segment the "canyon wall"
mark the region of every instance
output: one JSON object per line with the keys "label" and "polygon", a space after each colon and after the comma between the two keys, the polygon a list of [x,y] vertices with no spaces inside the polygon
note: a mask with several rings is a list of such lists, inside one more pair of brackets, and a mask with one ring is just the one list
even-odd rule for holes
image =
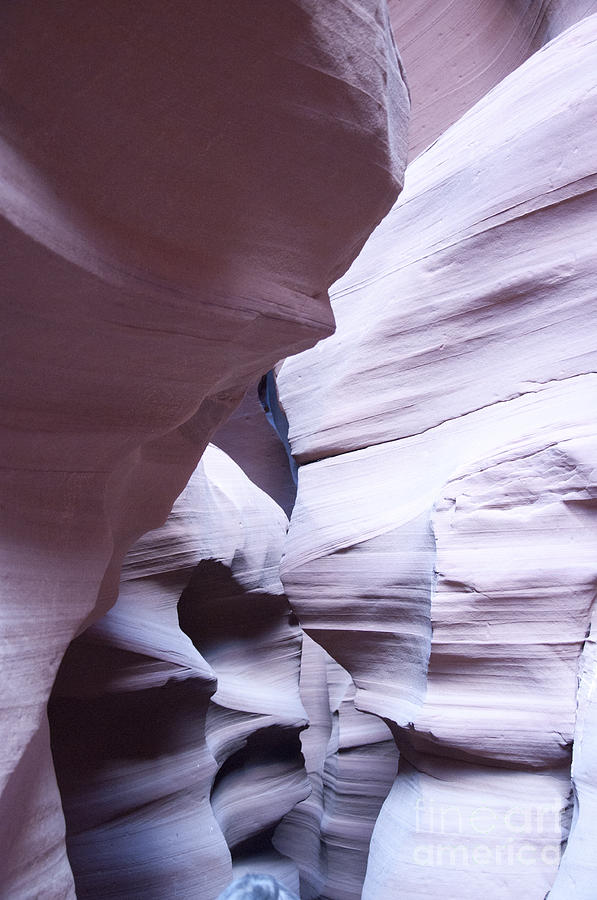
{"label": "canyon wall", "polygon": [[[572,779],[570,769],[575,727],[577,672],[595,594],[596,564],[595,320],[595,157],[597,16],[571,27],[513,72],[407,167],[405,191],[331,295],[338,330],[313,349],[283,362],[277,382],[299,471],[299,486],[283,568],[283,582],[302,625],[354,678],[357,707],[389,721],[401,754],[398,778],[375,826],[363,897],[470,897],[543,899],[554,882],[572,813],[573,792],[580,801],[560,878],[573,882],[573,853],[589,866],[586,831],[591,802],[590,645],[585,651]],[[588,899],[589,873],[574,895]]]}
{"label": "canyon wall", "polygon": [[412,106],[412,113],[409,131],[409,158],[414,158],[502,80],[542,46],[575,23],[597,11],[597,0],[467,0],[438,0],[432,3],[422,0],[388,0],[390,16],[406,74]]}
{"label": "canyon wall", "polygon": [[[133,3],[17,2],[0,10],[3,53],[0,203],[5,264],[2,454],[2,701],[0,716],[0,896],[8,899],[216,897],[237,877],[266,871],[302,900],[480,899],[593,900],[596,753],[594,612],[597,520],[595,213],[597,4],[592,0],[511,0],[439,3],[383,0]],[[298,472],[298,499],[287,457],[258,403],[258,384],[265,412],[288,438]]]}
{"label": "canyon wall", "polygon": [[214,897],[230,883],[234,871],[273,871],[293,888],[298,887],[297,870],[274,850],[268,833],[309,791],[300,750],[299,731],[308,722],[299,696],[300,630],[292,621],[279,578],[279,564],[287,526],[286,516],[225,454],[210,445],[163,527],[139,539],[125,558],[118,601],[106,615],[71,644],[61,666],[50,706],[53,754],[66,817],[68,855],[73,868],[78,897]]}
{"label": "canyon wall", "polygon": [[390,730],[378,718],[355,710],[353,680],[319,645],[303,635],[283,593],[278,572],[288,524],[284,512],[221,451],[210,445],[163,526],[139,539],[124,560],[118,601],[109,612],[71,643],[60,668],[49,707],[53,755],[66,818],[68,854],[79,898],[143,896],[157,900],[168,895],[213,898],[236,876],[254,872],[270,872],[299,896],[359,898],[366,870],[370,838],[379,810],[394,781],[397,757]]}
{"label": "canyon wall", "polygon": [[274,845],[297,864],[300,880],[300,897],[304,900],[315,898],[335,898],[339,900],[359,900],[367,867],[371,835],[382,805],[392,786],[396,774],[397,752],[390,730],[379,718],[356,710],[354,702],[354,685],[349,673],[304,633],[301,660],[300,691],[310,724],[301,737],[306,769],[310,784],[310,796],[300,803],[284,818],[274,834]]}
{"label": "canyon wall", "polygon": [[358,0],[328,8],[312,0],[276,3],[233,0],[203,4],[182,0],[175,9],[156,0],[122,4],[22,1],[1,6],[0,19],[2,50],[2,240],[4,248],[2,494],[3,640],[0,665],[5,682],[0,739],[0,892],[7,897],[73,897],[74,888],[64,849],[64,821],[50,757],[46,705],[59,664],[72,638],[108,610],[116,599],[122,558],[139,535],[161,524],[195,468],[212,432],[239,401],[247,387],[284,355],[307,347],[333,329],[326,289],[351,263],[371,230],[387,211],[402,184],[408,102],[383,2]]}

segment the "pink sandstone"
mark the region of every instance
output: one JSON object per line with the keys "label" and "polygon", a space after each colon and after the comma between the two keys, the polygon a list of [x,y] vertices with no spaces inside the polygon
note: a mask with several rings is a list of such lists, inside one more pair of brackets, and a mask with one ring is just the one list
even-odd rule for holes
{"label": "pink sandstone", "polygon": [[[331,295],[337,332],[311,350],[285,361],[278,373],[278,389],[290,422],[290,439],[301,469],[282,578],[304,629],[348,670],[356,683],[356,707],[390,720],[401,756],[398,778],[376,824],[363,893],[365,900],[385,900],[397,896],[542,900],[554,882],[570,821],[571,751],[575,728],[576,674],[594,596],[595,396],[595,245],[586,237],[594,232],[597,16],[567,30],[505,79],[407,168],[405,191]],[[576,746],[578,789],[585,791],[591,756]],[[588,715],[587,686],[579,710]]]}
{"label": "pink sandstone", "polygon": [[59,663],[71,639],[115,603],[122,557],[139,535],[161,524],[193,471],[210,436],[254,380],[283,355],[308,347],[332,329],[326,289],[348,266],[397,193],[402,180],[408,102],[382,2],[354,0],[329,8],[310,0],[272,4],[257,0],[248,17],[238,0],[199,4],[181,0],[176,12],[157,0],[126,4],[24,1],[2,5],[2,239],[6,257],[3,367],[3,613],[6,630],[0,663],[5,679],[0,742],[0,891],[10,897],[72,898],[73,884],[64,849],[64,821],[50,759],[46,705]]}

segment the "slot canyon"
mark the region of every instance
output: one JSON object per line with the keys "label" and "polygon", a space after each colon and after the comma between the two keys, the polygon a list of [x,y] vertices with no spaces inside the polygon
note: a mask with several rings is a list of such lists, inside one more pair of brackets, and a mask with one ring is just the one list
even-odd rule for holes
{"label": "slot canyon", "polygon": [[6,0],[0,7],[2,315],[0,899],[12,900],[597,900],[597,0]]}

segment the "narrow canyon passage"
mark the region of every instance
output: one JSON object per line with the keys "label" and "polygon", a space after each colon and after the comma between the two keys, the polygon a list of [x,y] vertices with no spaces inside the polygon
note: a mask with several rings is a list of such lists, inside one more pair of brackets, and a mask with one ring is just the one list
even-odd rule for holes
{"label": "narrow canyon passage", "polygon": [[176,0],[14,1],[0,8],[0,185],[3,301],[1,514],[0,899],[249,900],[269,891],[272,900],[595,900],[594,822],[597,775],[594,612],[597,592],[597,204],[597,3],[593,0]]}

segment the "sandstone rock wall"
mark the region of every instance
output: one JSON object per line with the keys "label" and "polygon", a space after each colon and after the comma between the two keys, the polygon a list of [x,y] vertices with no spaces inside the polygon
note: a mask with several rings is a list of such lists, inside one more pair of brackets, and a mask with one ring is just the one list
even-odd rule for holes
{"label": "sandstone rock wall", "polygon": [[[2,459],[2,617],[0,739],[0,895],[9,899],[216,897],[235,877],[266,870],[304,900],[512,899],[594,900],[596,476],[596,92],[597,8],[594,0],[523,0],[435,3],[374,0],[124,4],[20,1],[1,8],[0,222],[5,254]],[[294,498],[284,458],[248,387],[274,366],[300,477],[288,538],[285,514],[218,449],[206,446],[212,435],[290,512]],[[408,141],[405,68],[414,107]],[[50,710],[55,778],[46,705],[54,684]]]}
{"label": "sandstone rock wall", "polygon": [[409,157],[414,158],[535,51],[575,23],[597,11],[597,0],[438,0],[432,3],[420,0],[388,0],[390,14],[409,88],[412,105],[411,125],[409,131]]}
{"label": "sandstone rock wall", "polygon": [[236,876],[257,870],[272,873],[303,897],[357,898],[362,892],[371,835],[379,810],[394,781],[397,753],[390,731],[378,718],[355,710],[353,680],[321,647],[302,634],[283,594],[278,572],[288,523],[283,513],[223,452],[210,445],[164,526],[139,539],[125,558],[117,604],[70,645],[61,666],[50,704],[52,747],[67,824],[67,845],[78,897],[162,898],[168,893],[211,900]]}
{"label": "sandstone rock wall", "polygon": [[[597,16],[571,27],[506,78],[407,168],[405,191],[331,295],[338,331],[309,351],[287,360],[279,370],[278,385],[299,467],[299,488],[283,569],[283,582],[305,630],[350,672],[356,685],[356,706],[389,720],[401,753],[399,775],[375,827],[363,898],[397,897],[543,898],[554,882],[569,825],[576,779],[581,815],[591,751],[577,727],[574,783],[569,772],[575,728],[577,672],[595,594],[595,399],[597,395],[595,310],[595,157]],[[578,714],[585,723],[591,667],[588,651]],[[567,859],[587,840],[579,815]]]}
{"label": "sandstone rock wall", "polygon": [[301,694],[310,725],[300,736],[311,790],[309,797],[297,805],[283,820],[275,832],[274,843],[284,854],[296,862],[300,875],[300,896],[305,900],[316,897],[352,900],[361,896],[367,865],[372,831],[383,802],[391,789],[396,772],[398,756],[389,728],[378,718],[358,711],[354,704],[354,685],[349,674],[314,641],[304,634],[301,661]]}
{"label": "sandstone rock wall", "polygon": [[307,721],[299,695],[300,629],[290,622],[290,612],[279,578],[279,564],[287,523],[284,513],[217,448],[210,446],[163,527],[138,540],[124,561],[118,603],[71,645],[62,663],[50,706],[53,753],[66,817],[68,850],[78,897],[214,897],[231,882],[233,869],[273,871],[293,888],[299,884],[296,869],[275,852],[267,833],[309,792],[297,735]]}
{"label": "sandstone rock wall", "polygon": [[6,628],[0,664],[6,683],[0,738],[0,890],[9,897],[73,897],[73,885],[65,855],[61,803],[51,771],[45,706],[60,662],[71,639],[115,602],[122,556],[141,534],[160,525],[191,475],[212,432],[240,400],[247,386],[284,355],[309,346],[332,329],[326,289],[347,267],[397,194],[402,179],[407,101],[383,3],[373,0],[353,0],[330,8],[310,0],[276,3],[233,0],[203,4],[182,0],[174,9],[156,0],[129,3],[21,2],[1,5],[0,22],[2,53],[1,237],[4,250],[2,496],[3,621]]}

